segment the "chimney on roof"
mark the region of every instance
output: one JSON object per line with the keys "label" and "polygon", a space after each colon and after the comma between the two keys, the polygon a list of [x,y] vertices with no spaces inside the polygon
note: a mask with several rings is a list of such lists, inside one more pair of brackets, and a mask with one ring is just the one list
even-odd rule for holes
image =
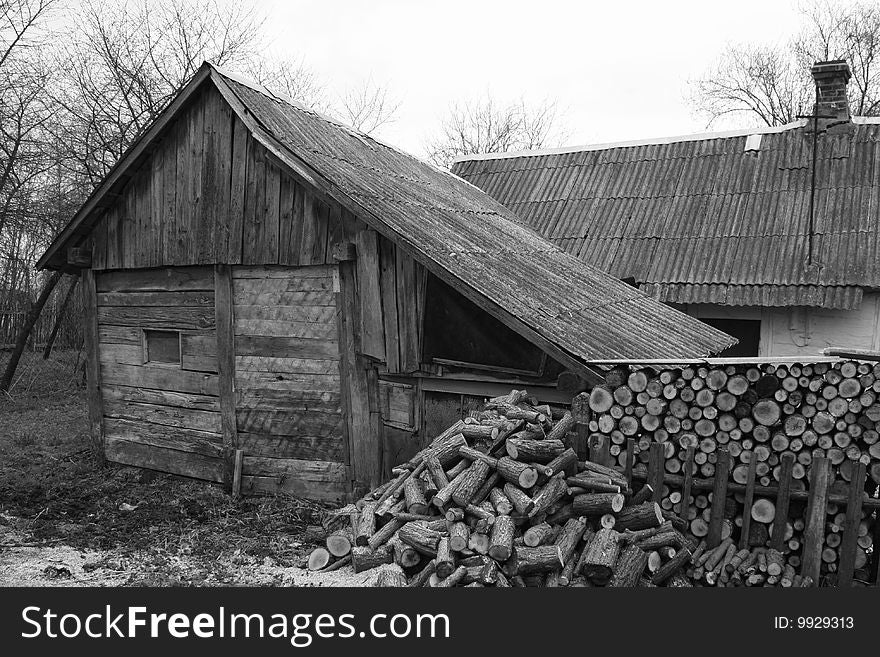
{"label": "chimney on roof", "polygon": [[847,95],[847,84],[851,76],[850,68],[846,60],[834,60],[830,61],[817,62],[811,67],[811,72],[816,85],[816,103],[813,111],[818,117],[820,126],[826,127],[830,124],[850,121],[850,113]]}

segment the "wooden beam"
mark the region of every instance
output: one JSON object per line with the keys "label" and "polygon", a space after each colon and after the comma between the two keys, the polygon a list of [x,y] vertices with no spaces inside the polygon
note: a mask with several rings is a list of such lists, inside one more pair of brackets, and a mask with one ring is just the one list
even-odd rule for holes
{"label": "wooden beam", "polygon": [[776,500],[774,521],[772,527],[771,548],[782,551],[785,540],[784,536],[791,496],[792,474],[796,456],[790,452],[782,454],[778,493]]}
{"label": "wooden beam", "polygon": [[81,287],[83,306],[83,324],[84,344],[86,355],[86,383],[88,406],[90,440],[94,451],[103,466],[105,455],[105,447],[103,417],[103,399],[98,349],[99,345],[97,315],[97,298],[94,272],[90,269],[82,270]]}
{"label": "wooden beam", "polygon": [[740,549],[745,549],[749,547],[749,539],[751,520],[751,511],[754,500],[757,458],[750,458],[747,476],[742,518],[741,536],[739,546]]}
{"label": "wooden beam", "polygon": [[679,515],[683,520],[688,521],[688,513],[690,506],[690,499],[693,481],[693,476],[695,453],[695,447],[691,445],[687,448],[684,466],[684,478],[682,486],[682,496]]}
{"label": "wooden beam", "polygon": [[220,406],[221,426],[223,441],[224,483],[228,491],[232,491],[234,482],[235,452],[238,448],[238,439],[236,421],[236,399],[234,387],[235,367],[233,288],[231,269],[228,265],[216,265],[214,269],[215,291],[214,295]]}
{"label": "wooden beam", "polygon": [[238,499],[241,494],[241,482],[243,458],[244,453],[242,449],[237,449],[235,452],[232,492],[234,498]]}
{"label": "wooden beam", "polygon": [[831,463],[828,458],[820,457],[813,459],[810,476],[810,485],[807,512],[805,518],[804,539],[802,549],[801,575],[811,577],[815,586],[819,586],[819,582],[826,523],[828,490],[831,477]]}
{"label": "wooden beam", "polygon": [[653,442],[650,446],[649,453],[648,476],[648,483],[653,487],[653,501],[659,504],[663,497],[663,478],[665,471],[665,446],[661,443]]}
{"label": "wooden beam", "polygon": [[720,447],[717,451],[716,469],[713,490],[713,497],[710,515],[709,529],[707,537],[707,544],[709,548],[717,547],[721,541],[722,527],[727,494],[728,479],[730,459],[728,450]]}
{"label": "wooden beam", "polygon": [[857,542],[859,526],[861,521],[862,505],[866,475],[865,463],[855,462],[850,483],[844,531],[840,548],[840,558],[838,570],[838,587],[848,587],[852,585],[855,566],[856,552],[860,549]]}

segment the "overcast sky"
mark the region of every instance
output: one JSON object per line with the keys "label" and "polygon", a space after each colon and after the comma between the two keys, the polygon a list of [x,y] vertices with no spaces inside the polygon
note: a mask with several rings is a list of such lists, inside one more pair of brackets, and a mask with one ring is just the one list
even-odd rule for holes
{"label": "overcast sky", "polygon": [[704,72],[728,42],[785,42],[798,21],[797,5],[793,0],[683,1],[594,2],[465,0],[434,2],[395,0],[255,0],[269,18],[267,25],[275,49],[287,55],[299,56],[336,90],[358,85],[368,77],[385,86],[401,103],[395,123],[380,130],[379,137],[421,156],[426,134],[437,127],[450,103],[488,93],[499,99],[557,100],[569,133],[567,144],[581,144],[701,132],[706,126],[692,112],[687,100],[687,82]]}

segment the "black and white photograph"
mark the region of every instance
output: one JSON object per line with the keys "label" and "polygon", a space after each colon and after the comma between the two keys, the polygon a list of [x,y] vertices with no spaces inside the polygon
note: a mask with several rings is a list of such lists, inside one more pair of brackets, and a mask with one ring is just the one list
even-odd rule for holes
{"label": "black and white photograph", "polygon": [[[18,605],[6,623],[22,638],[88,631],[75,613],[53,630],[53,613],[16,597],[91,590],[215,589],[221,605],[233,588],[289,591],[303,612],[318,589],[390,589],[405,623],[390,622],[393,637],[417,636],[404,589],[457,588],[606,589],[576,593],[593,606],[624,588],[629,611],[662,607],[666,588],[702,607],[706,589],[819,589],[809,616],[781,608],[764,620],[770,630],[867,630],[871,619],[821,607],[822,596],[878,587],[880,526],[880,1],[598,2],[328,0],[0,0],[0,595]],[[554,605],[554,592],[509,592],[483,599],[511,607],[495,621],[536,636],[561,629],[529,623],[527,610]],[[129,632],[175,633],[175,623],[129,608]],[[455,601],[482,594],[425,594],[452,615]],[[177,624],[201,637],[201,620]],[[755,593],[751,600],[783,599],[780,592]]]}

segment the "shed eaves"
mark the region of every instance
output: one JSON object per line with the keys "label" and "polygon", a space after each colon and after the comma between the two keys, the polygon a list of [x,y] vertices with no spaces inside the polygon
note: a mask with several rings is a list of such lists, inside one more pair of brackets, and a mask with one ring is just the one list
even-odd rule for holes
{"label": "shed eaves", "polygon": [[[730,336],[675,310],[566,253],[539,236],[516,215],[472,184],[305,108],[273,95],[256,85],[211,67],[211,79],[223,93],[233,93],[248,124],[253,124],[281,149],[284,161],[318,174],[327,185],[370,215],[378,229],[407,250],[431,271],[456,279],[466,289],[527,327],[577,361],[659,358],[698,358],[719,352],[735,342]],[[69,226],[62,235],[78,234]]]}

